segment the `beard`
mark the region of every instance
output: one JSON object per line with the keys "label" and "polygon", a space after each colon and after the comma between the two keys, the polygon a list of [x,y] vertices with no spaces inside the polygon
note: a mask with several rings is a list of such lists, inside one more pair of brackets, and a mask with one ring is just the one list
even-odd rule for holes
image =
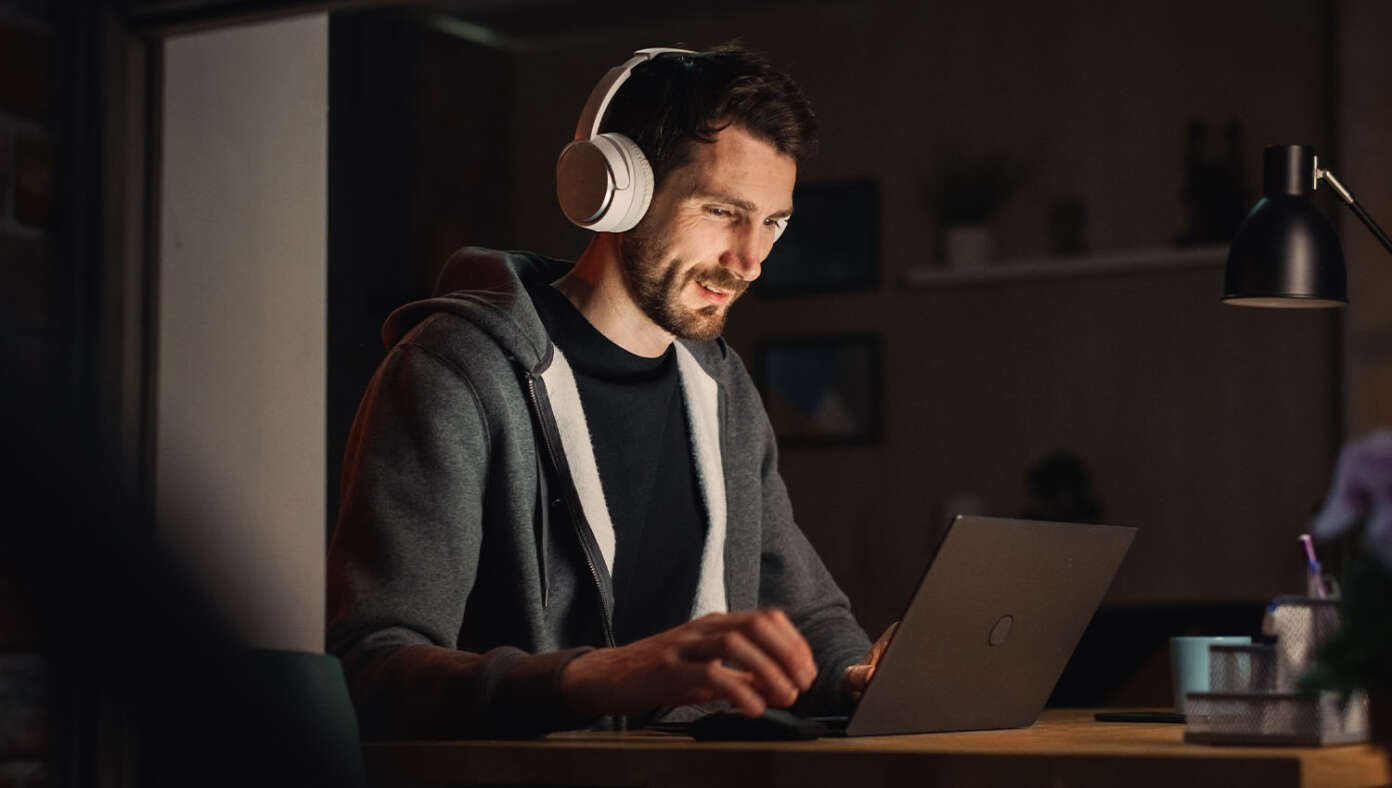
{"label": "beard", "polygon": [[[668,245],[631,230],[620,238],[619,268],[630,295],[642,311],[655,323],[670,334],[684,339],[706,341],[716,339],[722,333],[729,307],[748,289],[749,283],[719,265],[685,268],[680,260],[668,258]],[[694,309],[683,303],[681,297],[692,281],[698,281],[731,294],[731,300],[723,305],[708,305]]]}

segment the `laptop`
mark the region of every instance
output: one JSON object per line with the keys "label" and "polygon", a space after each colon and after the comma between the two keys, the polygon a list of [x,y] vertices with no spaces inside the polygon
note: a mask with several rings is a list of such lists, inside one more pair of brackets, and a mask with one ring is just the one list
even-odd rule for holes
{"label": "laptop", "polygon": [[859,703],[845,725],[845,736],[862,736],[1027,727],[1033,725],[1134,539],[1136,528],[957,515],[948,527]]}
{"label": "laptop", "polygon": [[648,728],[706,739],[807,739],[825,736],[865,736],[1028,727],[1034,723],[1135,537],[1135,528],[959,515],[950,523],[860,701],[851,716],[804,718],[774,708],[752,720],[732,711],[709,714],[693,722],[653,723]]}

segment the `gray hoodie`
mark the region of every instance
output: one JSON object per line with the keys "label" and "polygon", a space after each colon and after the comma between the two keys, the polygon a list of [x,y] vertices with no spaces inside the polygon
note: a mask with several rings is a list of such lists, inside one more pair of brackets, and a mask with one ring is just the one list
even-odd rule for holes
{"label": "gray hoodie", "polygon": [[[549,340],[527,291],[561,278],[571,264],[532,255],[468,248],[453,255],[432,298],[400,307],[383,325],[386,356],[363,397],[344,458],[340,513],[329,551],[328,650],[342,658],[365,738],[523,736],[614,722],[576,717],[559,690],[564,665],[590,648],[612,645],[614,537],[575,380],[567,361]],[[723,341],[681,342],[677,346],[678,366],[708,530],[698,585],[693,591],[692,614],[772,607],[782,608],[810,643],[821,672],[794,709],[814,714],[844,711],[849,701],[839,690],[839,676],[868,651],[868,639],[851,614],[845,597],[794,522],[787,493],[777,471],[777,446],[757,391],[736,354]]]}

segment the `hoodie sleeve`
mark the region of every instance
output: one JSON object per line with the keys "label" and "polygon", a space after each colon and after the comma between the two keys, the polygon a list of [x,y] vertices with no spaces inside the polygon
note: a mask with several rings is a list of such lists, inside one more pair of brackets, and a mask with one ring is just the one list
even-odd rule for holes
{"label": "hoodie sleeve", "polygon": [[849,601],[793,518],[791,502],[778,469],[778,451],[775,436],[756,389],[741,364],[737,379],[741,382],[734,393],[751,423],[756,441],[749,444],[760,452],[762,508],[759,607],[781,607],[808,642],[820,671],[813,687],[794,704],[793,710],[805,714],[848,714],[853,702],[839,685],[844,669],[865,659],[871,643],[853,616]]}
{"label": "hoodie sleeve", "polygon": [[819,670],[814,686],[799,699],[793,710],[806,714],[847,714],[853,704],[840,685],[840,679],[846,668],[863,660],[869,651],[870,641],[852,614],[849,601],[793,519],[791,507],[783,482],[776,469],[776,449],[769,446],[764,481],[763,551],[761,556],[760,607],[781,607],[809,643]]}
{"label": "hoodie sleeve", "polygon": [[572,715],[559,687],[565,665],[586,648],[532,655],[513,648],[499,648],[480,654],[455,650],[468,599],[476,578],[482,538],[482,505],[489,458],[489,436],[477,395],[466,374],[448,360],[408,341],[396,345],[373,378],[357,414],[345,456],[339,517],[328,555],[328,650],[342,658],[364,738],[523,736],[583,726],[589,721]]}

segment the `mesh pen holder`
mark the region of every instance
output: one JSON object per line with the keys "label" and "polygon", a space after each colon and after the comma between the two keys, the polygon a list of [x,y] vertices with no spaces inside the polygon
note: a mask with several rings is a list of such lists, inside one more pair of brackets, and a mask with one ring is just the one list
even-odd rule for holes
{"label": "mesh pen holder", "polygon": [[1278,691],[1277,670],[1277,651],[1275,646],[1260,644],[1216,644],[1209,647],[1210,693],[1269,693]]}
{"label": "mesh pen holder", "polygon": [[1280,596],[1275,598],[1269,608],[1262,630],[1267,634],[1275,637],[1277,660],[1277,688],[1288,691],[1295,690],[1300,677],[1312,667],[1317,649],[1335,633],[1340,625],[1336,600],[1298,596]]}
{"label": "mesh pen holder", "polygon": [[1215,645],[1210,647],[1210,692],[1187,695],[1185,741],[1206,743],[1318,745],[1361,742],[1367,739],[1367,698],[1361,691],[1346,699],[1336,692],[1300,692],[1297,680],[1313,665],[1316,650],[1339,628],[1337,604],[1334,600],[1282,595],[1270,604],[1262,631],[1275,639],[1273,644]]}

